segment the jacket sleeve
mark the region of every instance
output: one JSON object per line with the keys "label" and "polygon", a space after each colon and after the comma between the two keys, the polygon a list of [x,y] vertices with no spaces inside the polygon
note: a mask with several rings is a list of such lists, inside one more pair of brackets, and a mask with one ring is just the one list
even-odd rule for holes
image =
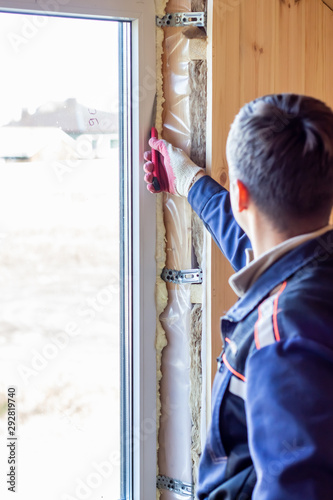
{"label": "jacket sleeve", "polygon": [[206,228],[209,231],[217,245],[230,262],[234,269],[237,271],[246,265],[246,259],[245,248],[251,248],[250,240],[238,224],[235,219],[232,212],[229,192],[209,176],[202,176],[189,191],[188,200],[192,207],[202,220]]}
{"label": "jacket sleeve", "polygon": [[333,481],[333,400],[332,396],[333,378],[333,354],[332,350],[311,340],[295,338],[281,341],[258,350],[248,359],[246,372],[247,380],[247,399],[246,408],[248,427],[248,435],[250,451],[257,474],[257,481],[252,500],[328,500],[332,499]]}

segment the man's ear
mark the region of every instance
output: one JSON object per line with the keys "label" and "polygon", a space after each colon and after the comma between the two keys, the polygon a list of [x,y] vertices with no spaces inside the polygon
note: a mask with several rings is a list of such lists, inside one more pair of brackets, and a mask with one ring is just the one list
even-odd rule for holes
{"label": "man's ear", "polygon": [[238,179],[236,181],[237,205],[238,205],[238,211],[241,212],[244,210],[248,209],[250,201],[250,195],[248,190],[244,183]]}

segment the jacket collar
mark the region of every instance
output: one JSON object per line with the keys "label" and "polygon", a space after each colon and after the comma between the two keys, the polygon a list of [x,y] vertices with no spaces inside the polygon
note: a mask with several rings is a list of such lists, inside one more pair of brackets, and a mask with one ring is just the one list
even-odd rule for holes
{"label": "jacket collar", "polygon": [[307,266],[312,262],[314,266],[317,262],[321,262],[326,260],[333,255],[333,229],[320,236],[304,243],[298,246],[284,255],[267,269],[227,313],[223,318],[233,321],[240,321],[259,305],[272,290],[303,267]]}
{"label": "jacket collar", "polygon": [[272,266],[275,261],[279,260],[282,256],[305,242],[320,236],[333,229],[332,225],[327,225],[317,230],[312,232],[299,235],[288,239],[275,246],[259,256],[258,258],[254,259],[252,249],[246,249],[246,257],[247,265],[229,278],[229,283],[231,287],[239,297],[242,297],[247,291],[257,280],[264,271]]}

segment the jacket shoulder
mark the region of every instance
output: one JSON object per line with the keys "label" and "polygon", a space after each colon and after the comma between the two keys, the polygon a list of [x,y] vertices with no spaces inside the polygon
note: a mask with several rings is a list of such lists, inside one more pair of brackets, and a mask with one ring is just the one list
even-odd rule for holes
{"label": "jacket shoulder", "polygon": [[333,338],[332,334],[333,326],[333,260],[330,259],[325,262],[320,263],[309,268],[300,269],[297,273],[284,283],[283,288],[273,295],[272,320],[276,336],[280,339],[296,338],[297,337],[315,341],[328,347],[333,348]]}

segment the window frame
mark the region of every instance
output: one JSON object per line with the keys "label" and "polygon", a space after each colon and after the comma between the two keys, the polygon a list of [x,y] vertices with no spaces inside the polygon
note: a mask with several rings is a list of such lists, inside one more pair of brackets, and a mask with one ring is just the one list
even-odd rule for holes
{"label": "window frame", "polygon": [[132,207],[132,273],[127,279],[132,291],[129,301],[131,305],[131,324],[130,341],[132,348],[131,380],[133,395],[131,416],[132,430],[130,446],[132,453],[132,475],[131,488],[127,488],[126,498],[145,499],[156,497],[156,364],[155,337],[156,326],[155,305],[155,286],[156,278],[155,253],[156,231],[156,198],[148,193],[142,177],[143,153],[146,149],[152,123],[152,112],[156,89],[155,20],[155,9],[154,0],[144,0],[140,2],[132,0],[72,0],[0,0],[0,12],[57,16],[80,17],[131,21],[132,85],[131,131],[132,141],[131,203]]}

